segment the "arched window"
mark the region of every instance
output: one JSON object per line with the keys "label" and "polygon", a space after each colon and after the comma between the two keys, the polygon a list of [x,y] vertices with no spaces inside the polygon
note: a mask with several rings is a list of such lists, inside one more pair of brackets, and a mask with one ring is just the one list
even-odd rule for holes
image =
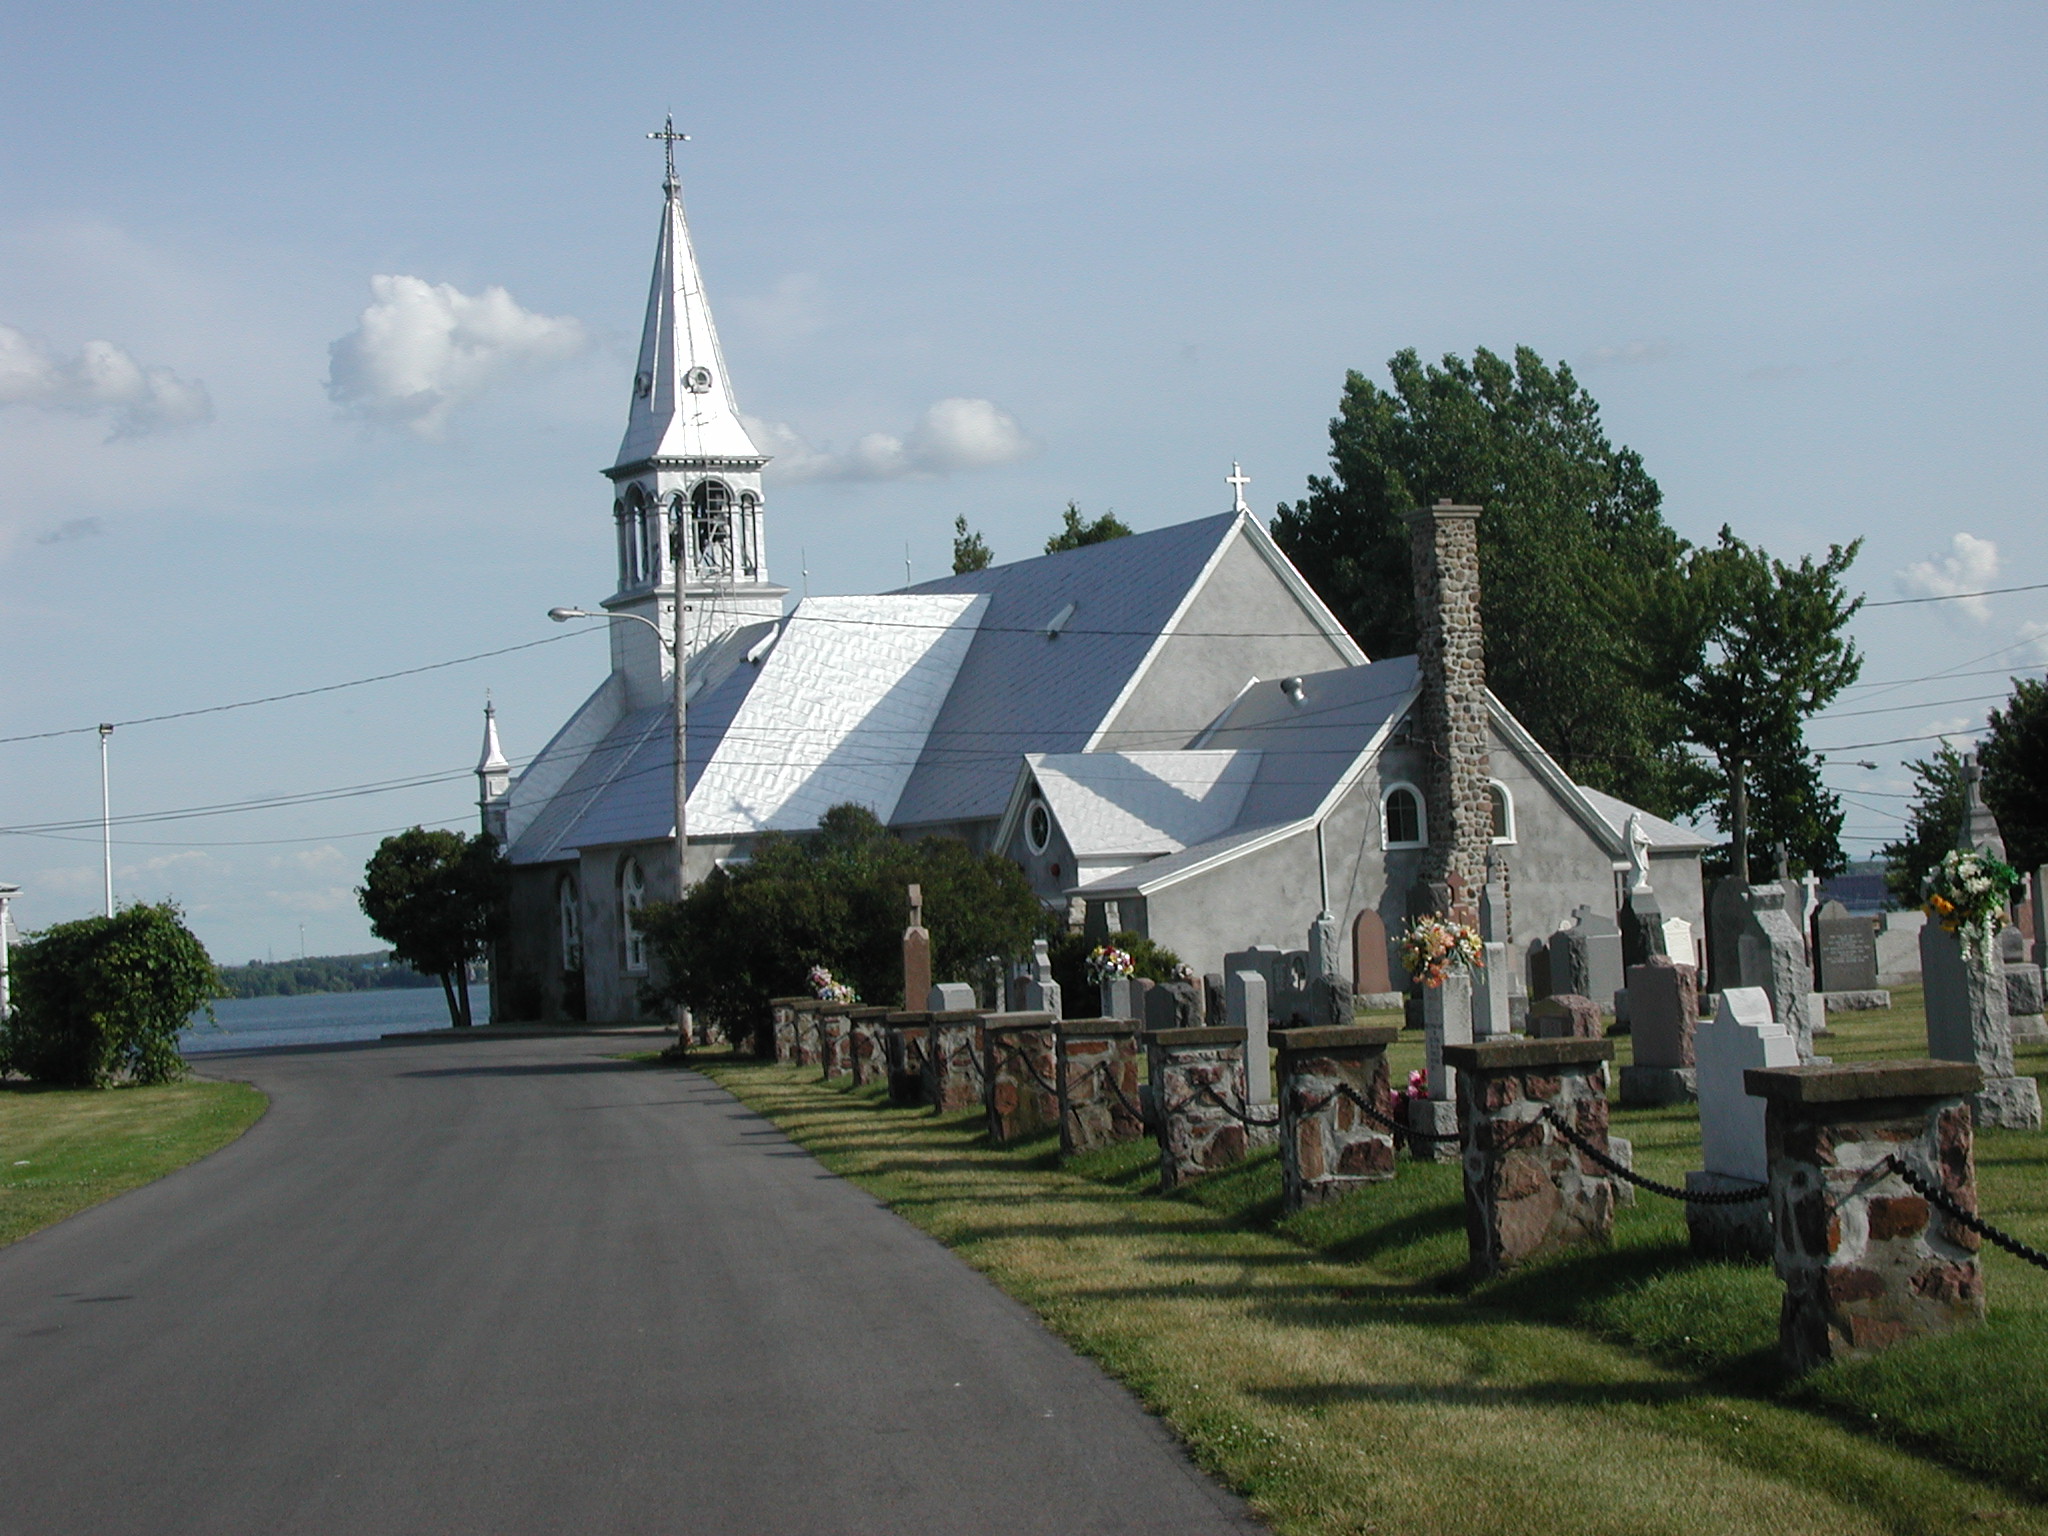
{"label": "arched window", "polygon": [[560,956],[563,971],[579,971],[583,964],[579,900],[576,881],[572,875],[564,875],[558,883],[558,913]]}
{"label": "arched window", "polygon": [[739,499],[739,543],[742,574],[750,578],[758,577],[760,567],[758,498],[753,492],[742,492]]}
{"label": "arched window", "polygon": [[1052,817],[1048,806],[1043,799],[1033,799],[1026,810],[1024,827],[1027,848],[1034,855],[1045,855],[1050,843],[1052,834]]}
{"label": "arched window", "polygon": [[1512,797],[1506,786],[1497,780],[1489,780],[1488,789],[1491,819],[1491,841],[1496,844],[1506,844],[1515,842],[1515,823]]}
{"label": "arched window", "polygon": [[647,497],[642,487],[636,484],[628,488],[625,499],[625,537],[628,565],[624,586],[643,585],[650,577],[650,567],[647,561],[646,536]]}
{"label": "arched window", "polygon": [[722,481],[708,479],[699,483],[692,494],[693,558],[698,575],[703,576],[730,573],[733,568],[732,533],[732,498],[730,490]]}
{"label": "arched window", "polygon": [[643,869],[637,858],[629,856],[621,863],[619,877],[619,898],[624,948],[624,968],[630,974],[643,974],[648,969],[645,938],[639,927],[639,916],[646,902],[646,886]]}
{"label": "arched window", "polygon": [[1396,784],[1385,791],[1382,802],[1382,819],[1384,846],[1389,849],[1425,846],[1427,841],[1427,830],[1423,799],[1416,787],[1409,784]]}

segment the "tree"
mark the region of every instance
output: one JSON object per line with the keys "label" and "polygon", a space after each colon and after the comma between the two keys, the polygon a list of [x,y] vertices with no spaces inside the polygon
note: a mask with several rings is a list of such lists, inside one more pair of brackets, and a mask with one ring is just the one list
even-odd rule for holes
{"label": "tree", "polygon": [[487,833],[472,837],[456,831],[413,829],[383,839],[367,864],[365,885],[356,894],[375,934],[392,946],[398,960],[417,971],[440,979],[454,1027],[472,1025],[466,978],[467,966],[484,956],[503,932],[510,874],[496,839]]}
{"label": "tree", "polygon": [[1512,363],[1484,349],[1428,368],[1411,348],[1390,359],[1391,391],[1351,371],[1331,427],[1330,475],[1310,478],[1308,497],[1277,510],[1273,536],[1369,655],[1413,654],[1417,635],[1405,513],[1441,498],[1480,506],[1481,600],[1488,679],[1493,691],[1576,780],[1620,794],[1661,815],[1696,810],[1711,786],[1682,744],[1682,723],[1668,698],[1674,658],[1662,642],[1658,605],[1686,547],[1660,514],[1661,492],[1636,453],[1608,441],[1594,401],[1562,363],[1553,368],[1528,348],[1517,348]]}
{"label": "tree", "polygon": [[1905,909],[1920,905],[1924,879],[1956,845],[1966,819],[1967,793],[1962,753],[1944,741],[1931,758],[1916,761],[1909,765],[1917,786],[1908,815],[1908,829],[1903,837],[1885,845],[1878,852],[1887,864],[1886,883],[1889,894]]}
{"label": "tree", "polygon": [[1839,837],[1844,818],[1839,798],[1819,781],[1819,761],[1804,745],[1804,724],[1860,676],[1862,656],[1843,632],[1863,600],[1850,597],[1841,579],[1860,549],[1860,541],[1790,566],[1739,539],[1724,525],[1716,545],[1690,553],[1681,583],[1669,588],[1667,636],[1682,662],[1673,696],[1689,739],[1718,762],[1723,779],[1712,803],[1717,823],[1731,834],[1731,867],[1747,882],[1755,832],[1767,843],[1780,842],[1815,874],[1830,875],[1844,866]]}
{"label": "tree", "polygon": [[906,886],[921,884],[932,938],[934,975],[953,979],[976,973],[991,954],[1007,960],[1025,952],[1036,930],[1040,907],[1017,865],[997,854],[976,855],[959,839],[932,836],[911,844],[896,837],[867,809],[850,803],[829,809],[815,832],[799,835],[772,833],[758,837],[749,862],[717,869],[677,902],[649,905],[641,924],[668,980],[648,992],[655,1001],[684,1005],[724,1028],[732,1038],[744,1038],[775,996],[806,994],[809,969],[823,965],[865,1000],[893,1004],[901,990],[901,936],[906,922]]}
{"label": "tree", "polygon": [[956,575],[986,569],[992,562],[992,551],[979,532],[970,530],[963,514],[955,518],[953,545],[953,571]]}
{"label": "tree", "polygon": [[219,975],[202,943],[185,927],[179,907],[169,903],[124,906],[114,915],[60,924],[33,935],[12,952],[10,1013],[0,1028],[0,1055],[7,1067],[43,1083],[102,1088],[122,1078],[141,1084],[167,1083],[184,1074],[176,1038],[196,1010],[209,1007],[218,990]]}
{"label": "tree", "polygon": [[1990,712],[1987,732],[1979,748],[1983,794],[1999,825],[2013,866],[2027,872],[2048,863],[2048,683],[2040,679],[2013,679],[2013,692],[2003,709]]}
{"label": "tree", "polygon": [[1092,521],[1084,520],[1076,502],[1071,499],[1062,513],[1062,530],[1047,541],[1044,553],[1053,554],[1128,536],[1134,531],[1115,516],[1112,508]]}

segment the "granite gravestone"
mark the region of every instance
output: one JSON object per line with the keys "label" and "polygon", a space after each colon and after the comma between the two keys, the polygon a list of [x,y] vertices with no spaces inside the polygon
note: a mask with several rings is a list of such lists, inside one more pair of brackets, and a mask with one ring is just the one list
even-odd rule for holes
{"label": "granite gravestone", "polygon": [[931,954],[930,937],[922,922],[923,911],[921,885],[912,884],[907,887],[909,919],[902,941],[902,957],[904,988],[904,1008],[916,1009],[928,995],[931,985]]}
{"label": "granite gravestone", "polygon": [[1821,905],[1814,924],[1819,989],[1824,993],[1874,990],[1877,986],[1877,953],[1875,928],[1868,917],[1849,913],[1843,903],[1831,900]]}
{"label": "granite gravestone", "polygon": [[1781,883],[1752,886],[1747,893],[1750,919],[1739,940],[1740,969],[1743,987],[1761,989],[1768,998],[1773,1018],[1788,1030],[1797,1043],[1801,1064],[1815,1061],[1812,1044],[1814,1025],[1810,1010],[1812,981],[1803,943],[1786,908],[1786,893]]}
{"label": "granite gravestone", "polygon": [[1273,1088],[1269,1042],[1269,1007],[1265,975],[1254,969],[1239,969],[1226,976],[1226,1028],[1244,1031],[1244,1058],[1247,1098],[1255,1104],[1272,1100]]}
{"label": "granite gravestone", "polygon": [[[1716,1017],[1699,1025],[1694,1039],[1704,1170],[1687,1174],[1688,1192],[1727,1193],[1752,1191],[1769,1181],[1764,1102],[1748,1095],[1743,1074],[1749,1070],[1800,1065],[1796,1039],[1774,1018],[1766,995],[1758,988],[1730,988],[1723,992]],[[1687,1220],[1694,1250],[1704,1256],[1727,1258],[1769,1256],[1773,1242],[1768,1200],[1726,1205],[1687,1204]]]}
{"label": "granite gravestone", "polygon": [[1690,1100],[1697,1095],[1695,1044],[1698,1008],[1695,969],[1660,955],[1628,970],[1628,991],[1634,1063],[1622,1069],[1620,1087],[1623,1104],[1653,1106]]}
{"label": "granite gravestone", "polygon": [[1612,1008],[1612,1000],[1624,983],[1623,954],[1620,930],[1615,921],[1583,904],[1574,910],[1571,920],[1552,937],[1550,948],[1550,987],[1553,994],[1567,993],[1594,998],[1604,1008]]}
{"label": "granite gravestone", "polygon": [[1048,941],[1041,938],[1034,941],[1030,973],[1023,990],[1023,1010],[1049,1013],[1056,1021],[1063,1017],[1061,986],[1053,977]]}

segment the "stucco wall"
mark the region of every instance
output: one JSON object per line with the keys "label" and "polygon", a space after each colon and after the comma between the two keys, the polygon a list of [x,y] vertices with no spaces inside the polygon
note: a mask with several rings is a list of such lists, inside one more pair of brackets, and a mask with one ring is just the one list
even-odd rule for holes
{"label": "stucco wall", "polygon": [[1345,665],[1349,659],[1315,627],[1310,616],[1242,533],[1228,544],[1171,637],[1160,646],[1136,690],[1111,721],[1097,748],[1105,751],[1182,748],[1237,696],[1247,680],[1313,672]]}

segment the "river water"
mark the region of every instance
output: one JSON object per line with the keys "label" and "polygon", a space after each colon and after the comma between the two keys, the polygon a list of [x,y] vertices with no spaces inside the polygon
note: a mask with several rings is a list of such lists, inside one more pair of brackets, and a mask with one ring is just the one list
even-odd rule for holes
{"label": "river water", "polygon": [[[352,992],[216,1000],[212,1023],[201,1012],[180,1036],[180,1050],[186,1054],[375,1039],[387,1033],[446,1028],[450,1022],[443,990],[435,988],[397,988]],[[488,1018],[488,988],[477,984],[470,988],[471,1011],[479,1024]]]}

